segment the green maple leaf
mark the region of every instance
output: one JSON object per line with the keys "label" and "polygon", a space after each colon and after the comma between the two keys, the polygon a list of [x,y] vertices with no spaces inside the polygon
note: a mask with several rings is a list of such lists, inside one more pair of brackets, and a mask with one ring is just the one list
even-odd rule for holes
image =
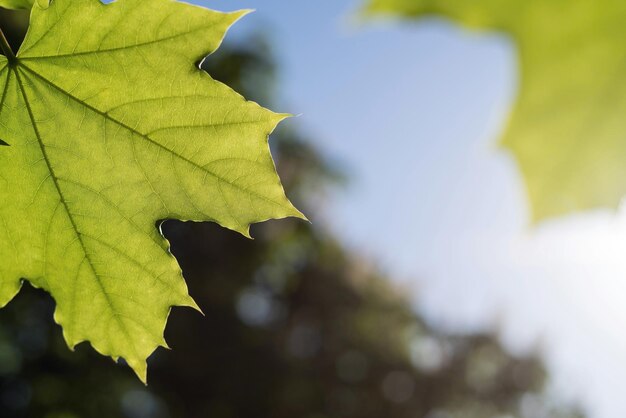
{"label": "green maple leaf", "polygon": [[246,12],[222,13],[168,0],[119,0],[106,6],[97,0],[56,0],[49,5],[34,4],[29,31],[17,57],[3,44],[6,57],[0,56],[0,137],[10,145],[0,148],[0,306],[9,302],[19,290],[22,277],[51,294],[57,302],[55,316],[70,347],[87,340],[101,354],[124,359],[145,382],[147,357],[159,346],[167,346],[162,335],[171,306],[197,307],[188,292],[178,266],[154,223],[166,219],[213,221],[248,236],[249,224],[273,218],[303,217],[285,197],[266,142],[269,134],[286,115],[272,113],[245,99],[198,68],[197,63],[219,45],[228,27]]}
{"label": "green maple leaf", "polygon": [[616,207],[626,192],[626,88],[623,57],[626,52],[626,2],[617,0],[372,0],[365,11],[369,14],[390,14],[412,18],[419,18],[429,14],[445,15],[472,27],[498,30],[511,36],[519,48],[521,71],[521,83],[519,95],[502,143],[513,152],[525,177],[535,220],[574,211],[600,207]]}

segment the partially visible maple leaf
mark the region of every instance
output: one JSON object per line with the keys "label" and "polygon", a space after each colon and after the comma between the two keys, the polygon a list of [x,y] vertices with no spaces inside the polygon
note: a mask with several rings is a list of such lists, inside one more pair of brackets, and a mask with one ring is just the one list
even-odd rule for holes
{"label": "partially visible maple leaf", "polygon": [[521,71],[521,83],[519,95],[502,143],[512,151],[518,161],[526,181],[535,220],[580,210],[601,207],[617,207],[626,192],[626,75],[624,71],[624,56],[626,52],[626,1],[615,0],[370,0],[365,13],[372,15],[389,14],[413,19],[433,14],[448,16],[468,26],[498,30],[511,36],[519,48]]}
{"label": "partially visible maple leaf", "polygon": [[0,137],[11,145],[0,150],[0,306],[9,302],[19,290],[22,277],[50,293],[57,302],[55,316],[70,347],[87,340],[99,352],[117,359],[123,357],[145,383],[147,357],[159,346],[167,346],[162,335],[171,306],[197,306],[190,296],[175,259],[168,252],[168,244],[154,225],[160,219],[212,221],[249,236],[249,224],[273,218],[304,217],[286,198],[269,151],[267,136],[286,115],[272,113],[245,99],[198,68],[197,63],[217,48],[230,25],[247,12],[222,13],[169,0],[119,0],[106,6],[97,0],[54,0],[50,5],[34,4],[28,34],[16,57],[4,43],[5,57],[0,57]]}

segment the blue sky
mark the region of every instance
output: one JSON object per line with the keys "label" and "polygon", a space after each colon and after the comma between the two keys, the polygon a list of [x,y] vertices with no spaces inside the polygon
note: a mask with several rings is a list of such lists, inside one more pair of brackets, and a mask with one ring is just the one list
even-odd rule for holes
{"label": "blue sky", "polygon": [[592,418],[622,418],[626,402],[619,389],[626,372],[626,256],[626,212],[601,211],[561,218],[531,228],[523,182],[511,157],[497,147],[497,137],[502,130],[516,93],[518,79],[515,46],[502,35],[470,33],[442,20],[402,24],[354,23],[357,1],[211,0],[198,3],[220,10],[257,9],[234,27],[228,39],[240,39],[248,33],[268,32],[280,65],[279,110],[302,115],[287,122],[313,137],[314,145],[346,166],[353,179],[350,189],[335,196],[324,218],[315,222],[328,223],[346,244],[374,258],[414,295],[416,305],[436,324],[458,330],[496,328],[512,351],[541,346],[553,374],[555,391],[586,403]]}

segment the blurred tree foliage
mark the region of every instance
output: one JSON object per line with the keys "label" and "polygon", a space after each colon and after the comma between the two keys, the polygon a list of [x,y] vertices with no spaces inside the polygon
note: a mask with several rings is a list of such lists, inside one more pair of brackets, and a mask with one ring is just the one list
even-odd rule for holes
{"label": "blurred tree foliage", "polygon": [[[207,316],[185,309],[174,309],[165,335],[173,351],[160,350],[151,359],[150,385],[146,388],[125,368],[117,368],[83,344],[72,354],[62,340],[60,329],[52,323],[54,304],[48,295],[28,287],[7,307],[0,312],[0,417],[54,418],[179,418],[330,418],[341,417],[370,418],[505,418],[578,418],[583,414],[567,407],[555,407],[543,393],[546,372],[536,356],[511,357],[491,335],[453,336],[431,329],[382,275],[358,258],[347,253],[331,236],[304,222],[288,220],[254,226],[254,242],[212,224],[168,222],[162,227],[183,269],[191,292]],[[314,220],[326,188],[343,180],[341,174],[295,132],[284,126],[271,139],[280,172],[289,194]],[[260,35],[241,45],[226,46],[205,62],[209,73],[264,105],[270,105],[276,70],[268,47]],[[10,40],[18,44],[23,28],[13,14],[1,13],[2,28],[12,28]]]}

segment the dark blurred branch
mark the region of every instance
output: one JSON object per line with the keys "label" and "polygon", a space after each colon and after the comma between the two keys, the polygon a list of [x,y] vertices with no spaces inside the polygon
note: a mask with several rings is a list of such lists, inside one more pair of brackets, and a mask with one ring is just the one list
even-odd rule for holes
{"label": "dark blurred branch", "polygon": [[0,9],[0,26],[4,32],[6,43],[10,46],[11,50],[17,52],[25,36],[28,27],[29,17],[29,12],[22,10],[13,11],[13,10]]}
{"label": "dark blurred branch", "polygon": [[10,63],[14,62],[16,58],[14,53],[6,38],[4,33],[0,27],[0,49],[1,47],[3,53]]}

